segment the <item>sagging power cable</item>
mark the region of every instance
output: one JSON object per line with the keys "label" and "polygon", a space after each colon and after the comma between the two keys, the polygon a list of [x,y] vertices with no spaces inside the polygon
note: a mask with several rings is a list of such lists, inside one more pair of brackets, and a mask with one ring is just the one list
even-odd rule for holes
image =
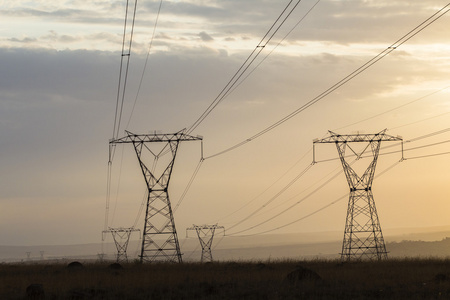
{"label": "sagging power cable", "polygon": [[260,193],[256,196],[254,197],[236,210],[221,218],[216,221],[210,223],[218,223],[224,219],[225,219],[235,214],[243,209],[255,201],[265,193],[277,183],[285,176],[299,163],[305,158],[307,154],[308,154],[312,151],[311,147],[305,154],[286,171],[277,179],[265,189]]}
{"label": "sagging power cable", "polygon": [[129,36],[129,40],[127,44],[127,38],[128,16],[129,4],[130,0],[127,0],[126,7],[122,45],[121,60],[120,64],[118,86],[117,90],[116,103],[116,108],[114,121],[113,134],[112,138],[117,140],[120,128],[123,111],[124,102],[128,77],[130,62],[131,51],[133,38],[134,29],[136,12],[137,4],[137,0],[134,0],[134,6],[131,23],[131,28]]}
{"label": "sagging power cable", "polygon": [[[126,5],[125,14],[122,43],[120,66],[116,98],[115,114],[114,118],[112,139],[116,139],[120,130],[122,116],[129,70],[131,51],[134,29],[137,4],[137,0],[134,0],[134,6],[131,21],[131,28],[129,36],[129,40],[127,43],[127,35],[129,19],[129,14],[130,0],[127,0]],[[111,194],[112,164],[116,149],[115,146],[109,145],[109,154],[107,172],[107,182],[106,205],[104,230],[106,230],[109,224],[109,210]]]}
{"label": "sagging power cable", "polygon": [[136,94],[135,99],[133,104],[128,122],[126,128],[128,128],[131,121],[140,92],[147,67],[150,54],[152,47],[159,18],[163,1],[161,0],[160,1],[155,22],[153,29],[152,35],[150,40],[148,49],[146,57],[141,76]]}
{"label": "sagging power cable", "polygon": [[[359,121],[337,128],[331,131],[337,131],[341,129],[345,128],[364,122],[375,118],[399,109],[416,102],[424,99],[438,93],[450,88],[450,86],[446,86],[446,87],[440,89],[423,96],[403,104],[390,109],[377,114]],[[401,126],[397,127],[394,128],[396,128],[403,127]],[[392,127],[391,130],[393,129]]]}
{"label": "sagging power cable", "polygon": [[317,96],[307,102],[297,109],[281,119],[252,136],[230,147],[212,155],[205,157],[207,159],[224,154],[238,148],[248,143],[269,132],[315,104],[336,90],[344,85],[376,63],[385,57],[405,43],[447,13],[449,10],[450,2],[442,8],[399,39],[368,61],[345,77]]}
{"label": "sagging power cable", "polygon": [[256,210],[246,217],[242,219],[230,227],[226,230],[230,230],[246,221],[252,217],[276,199],[287,190],[307,172],[313,165],[314,164],[310,164],[292,180],[275,195],[272,197]]}
{"label": "sagging power cable", "polygon": [[[347,198],[348,198],[348,193],[347,193],[329,203],[310,213],[300,218],[277,227],[264,231],[252,234],[236,235],[240,232],[231,235],[238,237],[245,237],[259,235],[275,231],[289,226],[299,222],[308,218],[322,211],[343,200]],[[374,177],[377,178],[386,173],[392,169],[401,162],[397,161],[377,175],[377,176]],[[272,219],[275,218],[274,216]]]}
{"label": "sagging power cable", "polygon": [[[450,131],[450,128],[447,128],[433,132],[420,136],[407,140],[403,143],[408,143],[415,142],[419,140],[427,138],[448,132]],[[428,147],[448,142],[449,141],[442,141],[440,142],[426,145],[413,148],[410,148],[388,152],[380,152],[379,156],[398,153],[404,151],[408,151],[421,148]],[[393,144],[381,147],[381,150],[386,150],[386,149],[399,146],[402,143],[391,143]],[[316,161],[317,163],[321,162],[325,162],[338,160],[341,158],[332,158],[330,159],[326,159],[318,161]],[[347,155],[346,158],[353,156],[354,155]],[[368,156],[363,156],[360,158],[365,158]]]}
{"label": "sagging power cable", "polygon": [[299,200],[280,212],[273,216],[257,224],[247,228],[227,235],[234,236],[232,235],[237,235],[243,232],[245,232],[260,226],[274,219],[287,212],[307,199],[320,190],[333,180],[337,178],[343,171],[344,170],[340,170],[339,172],[334,175],[325,182],[308,194]]}
{"label": "sagging power cable", "polygon": [[248,69],[254,62],[255,60],[268,44],[299,4],[302,0],[299,0],[295,3],[291,0],[286,6],[266,33],[260,41],[255,48],[236,72],[217,96],[207,108],[201,115],[187,130],[187,134],[189,134],[197,128],[218,104],[226,97]]}

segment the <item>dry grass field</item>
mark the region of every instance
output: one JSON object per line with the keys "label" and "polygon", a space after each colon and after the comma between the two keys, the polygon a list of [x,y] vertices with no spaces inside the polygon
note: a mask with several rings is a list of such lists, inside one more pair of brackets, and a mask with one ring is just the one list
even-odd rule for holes
{"label": "dry grass field", "polygon": [[191,263],[175,264],[146,264],[130,263],[118,267],[107,263],[87,263],[73,267],[63,264],[0,264],[0,299],[450,299],[450,260],[434,259],[403,259],[377,262],[340,263],[339,261],[293,261],[237,262],[218,262],[210,264]]}

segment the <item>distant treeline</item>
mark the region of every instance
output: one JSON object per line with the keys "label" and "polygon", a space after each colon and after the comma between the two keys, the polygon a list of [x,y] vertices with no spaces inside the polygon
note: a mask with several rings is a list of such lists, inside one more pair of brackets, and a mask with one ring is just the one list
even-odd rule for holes
{"label": "distant treeline", "polygon": [[390,257],[430,257],[443,258],[450,257],[450,238],[446,237],[440,241],[410,241],[406,240],[399,242],[392,242],[385,244]]}

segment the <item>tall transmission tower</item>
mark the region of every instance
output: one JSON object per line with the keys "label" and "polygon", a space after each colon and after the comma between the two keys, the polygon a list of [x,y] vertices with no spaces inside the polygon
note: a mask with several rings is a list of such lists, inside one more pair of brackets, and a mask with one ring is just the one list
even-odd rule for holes
{"label": "tall transmission tower", "polygon": [[[330,131],[330,136],[319,140],[314,140],[313,145],[320,143],[333,143],[336,145],[338,152],[350,190],[346,222],[342,247],[341,260],[345,261],[369,259],[370,260],[381,260],[387,258],[387,253],[377,212],[372,192],[372,184],[381,143],[383,141],[402,141],[402,137],[396,137],[385,134],[386,129],[376,134],[362,134],[340,135]],[[365,154],[373,159],[361,177],[358,175],[346,160],[345,152],[348,147],[358,160]],[[353,143],[360,143],[362,150],[357,150]]]}
{"label": "tall transmission tower", "polygon": [[201,247],[202,247],[201,262],[212,262],[213,260],[211,247],[212,245],[213,239],[216,229],[223,229],[223,233],[225,234],[225,229],[223,226],[219,226],[217,224],[213,225],[194,225],[186,229],[186,237],[189,230],[195,230],[199,239]]}
{"label": "tall transmission tower", "polygon": [[122,228],[124,227],[116,228],[111,228],[111,227],[107,230],[103,231],[103,234],[110,233],[111,233],[116,246],[117,252],[116,261],[119,262],[128,262],[128,259],[127,250],[130,238],[132,232],[141,231],[138,229],[136,229],[132,227],[130,228]]}
{"label": "tall transmission tower", "polygon": [[[148,191],[144,226],[140,259],[141,262],[182,262],[182,258],[176,229],[171,205],[168,192],[168,188],[177,151],[180,142],[185,141],[195,141],[202,140],[202,137],[196,137],[185,134],[183,130],[173,134],[162,134],[158,133],[150,134],[136,134],[126,131],[126,136],[121,138],[109,140],[111,146],[118,144],[129,143],[133,145],[143,174]],[[156,174],[154,167],[159,158],[168,154],[171,154],[166,166],[162,170],[161,174]],[[159,150],[155,151],[149,144],[160,144]],[[153,167],[149,168],[152,161]],[[153,158],[150,162],[148,157]]]}

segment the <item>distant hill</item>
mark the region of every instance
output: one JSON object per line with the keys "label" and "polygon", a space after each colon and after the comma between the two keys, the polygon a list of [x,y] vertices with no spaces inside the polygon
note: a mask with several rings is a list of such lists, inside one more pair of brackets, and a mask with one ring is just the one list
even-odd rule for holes
{"label": "distant hill", "polygon": [[[244,237],[216,236],[213,245],[213,257],[217,260],[250,260],[254,261],[288,259],[330,259],[339,258],[342,245],[342,232],[334,232],[262,235]],[[403,229],[385,230],[386,247],[390,258],[411,257],[450,257],[450,229],[446,227],[409,230]],[[116,251],[114,244],[110,242],[105,244],[97,243],[74,245],[11,246],[0,246],[0,262],[34,262],[44,260],[97,260],[100,253],[104,253],[107,260],[114,260]],[[184,261],[200,261],[201,251],[197,237],[185,239],[180,239],[180,244]],[[138,258],[141,240],[130,241],[128,249],[128,255],[131,260]]]}
{"label": "distant hill", "polygon": [[393,242],[386,245],[390,257],[421,257],[425,258],[432,257],[439,257],[441,258],[450,257],[450,238],[447,237],[440,241],[410,241],[406,240],[401,242]]}

